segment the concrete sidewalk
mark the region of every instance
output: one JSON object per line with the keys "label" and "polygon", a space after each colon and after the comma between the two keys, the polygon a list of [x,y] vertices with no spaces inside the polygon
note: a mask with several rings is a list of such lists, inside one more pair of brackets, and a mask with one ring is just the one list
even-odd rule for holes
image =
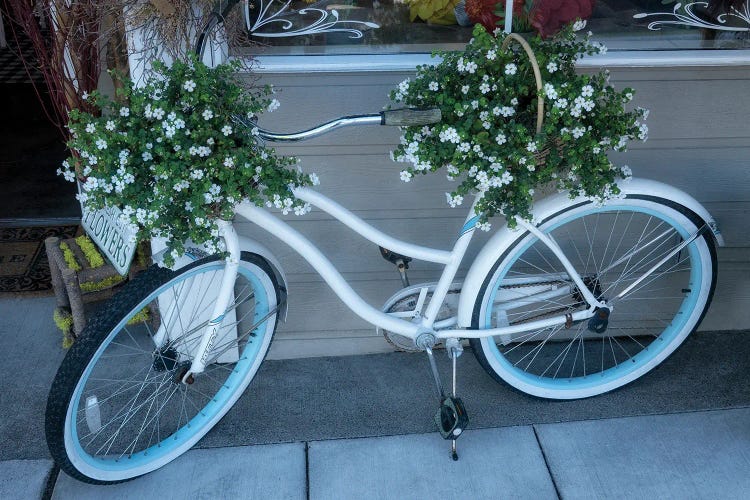
{"label": "concrete sidewalk", "polygon": [[[440,438],[431,419],[436,407],[433,383],[424,355],[399,353],[265,362],[248,390],[218,425],[192,451],[155,473],[121,485],[95,488],[54,473],[44,438],[44,409],[48,391],[63,354],[59,333],[51,319],[54,298],[0,298],[0,372],[4,383],[0,395],[0,500],[22,498],[180,498],[432,498],[436,497],[497,498],[719,498],[750,498],[750,447],[750,344],[747,331],[695,333],[680,349],[653,372],[622,389],[593,398],[571,401],[549,401],[529,397],[491,379],[468,352],[459,359],[459,387],[471,420],[468,432],[459,441],[459,462],[449,460],[449,443]],[[448,357],[437,356],[442,376],[448,377]]]}
{"label": "concrete sidewalk", "polygon": [[510,498],[549,499],[667,498],[746,499],[750,490],[750,408],[735,409],[470,430],[459,441],[459,462],[449,459],[449,444],[436,433],[203,449],[194,449],[158,471],[129,482],[108,486],[94,486],[81,483],[63,474],[51,478],[45,495],[45,490],[53,466],[48,460],[0,461],[0,499],[37,499],[49,496],[54,499],[201,499],[238,498],[343,499]]}

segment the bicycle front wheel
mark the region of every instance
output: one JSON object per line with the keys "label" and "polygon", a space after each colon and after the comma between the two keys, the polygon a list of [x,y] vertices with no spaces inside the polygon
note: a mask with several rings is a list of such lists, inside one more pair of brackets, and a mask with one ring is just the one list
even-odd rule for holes
{"label": "bicycle front wheel", "polygon": [[[572,399],[592,396],[612,390],[638,378],[656,366],[674,351],[702,320],[712,297],[716,278],[716,257],[713,239],[708,231],[665,260],[676,247],[699,231],[704,223],[689,210],[668,200],[642,196],[631,196],[602,207],[584,203],[566,208],[541,223],[540,229],[553,237],[597,299],[606,299],[612,310],[605,332],[597,333],[590,330],[587,321],[506,335],[471,340],[478,362],[493,376],[530,395],[554,399]],[[480,329],[515,325],[587,309],[587,304],[555,255],[533,235],[525,233],[500,258],[486,278],[474,308],[473,327]]]}
{"label": "bicycle front wheel", "polygon": [[128,284],[87,326],[62,363],[51,388],[46,410],[46,436],[51,455],[66,473],[85,482],[102,483],[123,481],[150,472],[174,459],[189,449],[218,422],[237,400],[255,375],[268,350],[276,325],[279,293],[274,273],[264,259],[243,252],[232,296],[216,340],[208,354],[206,370],[186,383],[182,383],[212,313],[224,270],[224,261],[216,257],[200,260],[175,272],[153,267]]}

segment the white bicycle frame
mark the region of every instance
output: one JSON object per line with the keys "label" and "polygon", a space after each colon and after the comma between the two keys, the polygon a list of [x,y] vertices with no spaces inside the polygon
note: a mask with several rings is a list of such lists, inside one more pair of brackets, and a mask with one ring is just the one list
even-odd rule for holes
{"label": "white bicycle frame", "polygon": [[[518,324],[485,329],[447,328],[466,325],[467,303],[475,299],[490,264],[496,260],[508,241],[507,228],[498,231],[479,254],[464,281],[459,298],[458,317],[436,323],[436,318],[448,293],[471,240],[479,218],[471,207],[456,242],[450,251],[434,249],[399,240],[373,227],[336,202],[309,188],[301,187],[293,190],[296,197],[324,211],[366,239],[391,251],[417,259],[445,265],[437,285],[431,285],[432,296],[424,314],[415,314],[403,320],[404,314],[388,314],[367,303],[351,287],[335,267],[311,241],[280,219],[264,209],[248,203],[239,204],[235,209],[236,213],[282,240],[303,257],[321,276],[337,295],[355,314],[375,326],[414,340],[417,346],[431,347],[437,340],[499,336],[506,339],[515,334],[552,327],[589,319],[594,315],[597,308],[606,307],[611,310],[612,306],[596,299],[554,239],[531,223],[519,218],[517,224],[545,244],[563,266],[572,284],[565,286],[528,286],[529,294],[514,298],[519,303],[535,299],[549,299],[579,292],[588,306],[586,310]],[[231,299],[240,259],[240,241],[230,221],[219,221],[219,230],[226,243],[228,254],[226,268],[211,319],[207,324],[190,369],[183,380],[187,380],[191,373],[201,373],[209,362],[207,358],[218,335],[224,314]],[[624,295],[707,230],[713,233],[719,245],[723,247],[723,240],[714,220],[701,204],[685,193],[669,185],[650,180],[635,179],[619,187],[624,193],[649,194],[672,200],[690,209],[704,221],[704,226],[670,252],[619,295]],[[378,114],[343,117],[306,131],[286,134],[261,131],[261,137],[278,142],[296,141],[323,134],[343,126],[383,124],[383,117]],[[544,200],[535,206],[535,214],[543,220],[551,211],[572,203],[566,195],[562,194]],[[420,305],[414,312],[419,313],[427,293],[420,293]],[[507,309],[512,309],[514,304],[513,300],[506,302]],[[565,280],[565,276],[550,276],[555,280]]]}
{"label": "white bicycle frame", "polygon": [[[311,241],[267,210],[248,203],[238,205],[235,209],[236,213],[279,238],[300,254],[321,276],[337,295],[354,313],[373,325],[415,340],[421,335],[428,335],[435,339],[462,338],[481,338],[499,335],[505,336],[527,331],[562,325],[570,321],[581,321],[592,317],[596,309],[606,305],[596,299],[555,241],[528,222],[518,219],[519,225],[533,234],[548,247],[563,265],[573,283],[581,293],[589,307],[585,310],[521,324],[481,330],[453,329],[434,330],[436,317],[451,286],[471,240],[479,218],[471,207],[459,236],[451,251],[440,250],[413,244],[395,238],[373,227],[345,208],[323,195],[308,188],[297,188],[294,192],[295,196],[326,212],[366,239],[389,250],[421,260],[445,265],[426,310],[415,322],[383,312],[364,301],[351,287],[335,267]],[[200,373],[205,369],[208,355],[217,336],[223,317],[231,297],[240,257],[239,240],[232,224],[221,220],[219,227],[226,244],[228,253],[226,268],[212,315],[198,348],[189,373]],[[538,292],[548,298],[570,294],[571,287],[561,287],[556,290],[545,290]],[[521,299],[530,300],[532,294]]]}

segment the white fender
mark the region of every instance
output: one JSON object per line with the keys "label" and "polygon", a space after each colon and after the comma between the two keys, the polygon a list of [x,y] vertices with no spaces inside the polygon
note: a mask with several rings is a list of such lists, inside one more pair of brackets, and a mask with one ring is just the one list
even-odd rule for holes
{"label": "white fender", "polygon": [[[495,263],[516,240],[526,233],[523,231],[510,229],[505,225],[492,236],[479,253],[469,269],[463,284],[458,307],[458,327],[470,328],[475,304],[485,277]],[[622,181],[617,183],[624,194],[637,194],[657,197],[669,200],[685,207],[693,212],[709,226],[719,246],[724,246],[724,240],[714,219],[703,206],[690,195],[672,186],[653,180],[633,178],[629,181]],[[534,203],[534,219],[541,222],[564,209],[586,201],[583,197],[572,199],[565,193],[559,193]]]}
{"label": "white fender", "polygon": [[239,236],[240,246],[241,250],[257,254],[267,260],[274,272],[277,282],[281,289],[281,300],[282,302],[278,317],[282,321],[286,322],[288,307],[288,302],[286,298],[288,294],[288,284],[285,273],[281,264],[271,251],[266,247],[260,243],[246,236]]}

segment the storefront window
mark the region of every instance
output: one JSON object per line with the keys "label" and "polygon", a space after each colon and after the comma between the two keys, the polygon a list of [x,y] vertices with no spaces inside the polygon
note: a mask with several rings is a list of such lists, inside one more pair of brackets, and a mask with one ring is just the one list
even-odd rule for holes
{"label": "storefront window", "polygon": [[[491,26],[504,26],[505,1],[481,0],[327,0],[311,3],[304,0],[251,0],[245,5],[246,22],[250,23],[253,41],[265,47],[246,50],[267,55],[424,53],[439,48],[460,48],[470,37],[471,27],[476,21]],[[750,0],[709,0],[705,1],[659,0],[524,0],[515,0],[513,31],[551,34],[563,21],[580,17],[587,19],[587,29],[594,32],[595,38],[606,43],[610,50],[750,49]]]}

